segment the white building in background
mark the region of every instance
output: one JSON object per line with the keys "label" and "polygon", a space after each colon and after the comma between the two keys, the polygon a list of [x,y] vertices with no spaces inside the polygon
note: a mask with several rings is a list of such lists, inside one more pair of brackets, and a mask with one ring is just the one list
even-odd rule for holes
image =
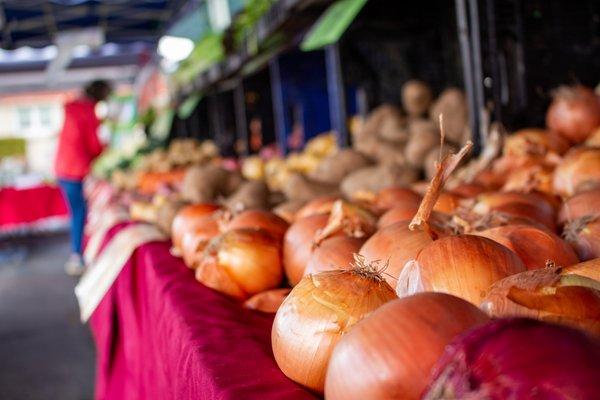
{"label": "white building in background", "polygon": [[42,173],[47,176],[53,176],[53,165],[59,133],[63,122],[63,104],[75,96],[77,92],[72,90],[52,91],[28,93],[18,93],[7,95],[0,95],[0,138],[23,138],[26,142],[26,148],[27,164],[29,171]]}

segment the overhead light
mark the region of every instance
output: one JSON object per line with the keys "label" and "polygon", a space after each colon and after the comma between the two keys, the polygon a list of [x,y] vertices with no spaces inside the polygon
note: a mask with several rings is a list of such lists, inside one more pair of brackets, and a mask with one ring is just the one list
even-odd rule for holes
{"label": "overhead light", "polygon": [[187,58],[191,53],[194,47],[194,43],[191,39],[179,37],[169,36],[164,36],[159,40],[158,47],[158,53],[164,58],[170,61],[177,62],[181,61]]}

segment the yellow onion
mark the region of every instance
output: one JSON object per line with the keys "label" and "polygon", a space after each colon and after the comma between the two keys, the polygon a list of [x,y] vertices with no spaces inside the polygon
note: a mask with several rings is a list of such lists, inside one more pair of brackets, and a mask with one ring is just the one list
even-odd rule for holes
{"label": "yellow onion", "polygon": [[595,190],[591,190],[579,193],[567,199],[561,206],[558,216],[558,223],[561,225],[583,217],[592,217],[600,215],[600,189]]}
{"label": "yellow onion", "polygon": [[561,267],[550,267],[522,273],[508,277],[494,284],[481,304],[481,308],[493,317],[504,317],[517,316],[534,318],[546,321],[570,325],[600,335],[600,282],[589,278],[573,274],[561,274]]}
{"label": "yellow onion", "polygon": [[323,214],[328,214],[330,213],[334,203],[340,198],[336,196],[320,196],[310,201],[298,210],[295,216],[296,220],[314,215]]}
{"label": "yellow onion", "polygon": [[220,219],[217,215],[213,214],[202,217],[197,223],[195,228],[191,231],[185,232],[182,238],[181,247],[181,253],[184,263],[190,268],[195,269],[203,256],[204,249],[210,240],[212,239],[220,233]]}
{"label": "yellow onion", "polygon": [[551,194],[553,193],[553,180],[554,166],[539,164],[512,171],[508,176],[502,190],[508,192],[529,192],[533,190],[536,191]]}
{"label": "yellow onion", "polygon": [[482,324],[488,321],[487,316],[476,307],[457,297],[440,293],[423,293],[389,302],[358,323],[337,345],[330,360],[325,386],[325,397],[330,400],[402,399],[406,400],[419,399],[422,392],[427,386],[433,367],[445,348],[455,337],[471,328]]}
{"label": "yellow onion", "polygon": [[568,141],[555,132],[537,128],[524,128],[505,138],[503,153],[505,156],[516,157],[520,157],[532,155],[535,156],[542,156],[549,152],[553,152],[560,155],[565,153],[569,149],[570,145]]}
{"label": "yellow onion", "polygon": [[328,219],[327,225],[316,234],[314,238],[314,244],[318,245],[325,239],[341,232],[348,236],[360,238],[368,237],[373,234],[376,229],[376,217],[366,209],[355,204],[343,200],[339,200],[334,203]]}
{"label": "yellow onion", "polygon": [[379,219],[377,223],[378,228],[381,229],[391,225],[395,223],[412,219],[412,218],[418,210],[419,205],[410,204],[400,205],[401,206],[394,207],[385,212]]}
{"label": "yellow onion", "polygon": [[411,189],[402,187],[388,187],[379,191],[374,200],[373,204],[375,208],[381,212],[383,212],[395,207],[403,205],[414,205],[418,206],[421,200],[421,196]]}
{"label": "yellow onion", "polygon": [[331,353],[337,343],[356,323],[382,305],[395,298],[394,291],[383,279],[374,266],[357,265],[352,269],[324,272],[304,277],[294,288],[277,311],[272,330],[272,347],[276,362],[285,375],[291,379],[317,392],[323,393],[326,371]]}
{"label": "yellow onion", "polygon": [[[318,214],[302,218],[298,218],[291,224],[284,237],[283,248],[283,261],[285,272],[289,283],[293,286],[301,280],[305,269],[310,259],[313,250],[314,238],[317,232],[326,226],[329,218],[328,214]],[[338,234],[343,235],[343,233]]]}
{"label": "yellow onion", "polygon": [[564,159],[557,167],[554,174],[553,186],[556,194],[565,197],[573,196],[575,194],[600,187],[600,148],[589,148],[584,147],[580,148],[575,148],[568,152]]}
{"label": "yellow onion", "polygon": [[244,299],[265,290],[277,287],[282,281],[281,245],[278,240],[264,230],[247,228],[228,231],[211,243],[205,250],[205,255],[196,269],[195,277],[198,281],[211,288],[236,298]]}
{"label": "yellow onion", "polygon": [[291,288],[278,288],[276,289],[272,289],[256,294],[244,302],[244,307],[250,309],[267,313],[276,313],[279,308],[291,290]]}
{"label": "yellow onion", "polygon": [[301,209],[305,202],[299,201],[286,201],[273,208],[272,212],[290,224],[294,221],[296,217],[296,213]]}
{"label": "yellow onion", "polygon": [[553,260],[557,265],[566,266],[575,264],[579,261],[572,247],[555,234],[547,230],[528,225],[507,225],[489,229],[475,233],[476,235],[489,238],[505,246],[517,254],[528,269],[543,268],[546,264],[547,260]]}
{"label": "yellow onion", "polygon": [[571,87],[563,86],[557,89],[554,94],[554,99],[547,112],[546,121],[547,126],[552,130],[557,132],[572,142],[577,143],[585,141],[590,134],[600,125],[600,100],[592,90],[586,87],[580,85]]}
{"label": "yellow onion", "polygon": [[583,217],[573,221],[566,225],[563,233],[566,239],[575,249],[580,259],[585,261],[600,257],[600,216],[593,216],[591,217]]}
{"label": "yellow onion", "polygon": [[433,210],[441,213],[445,213],[449,214],[453,212],[459,208],[461,201],[463,197],[455,193],[451,192],[441,192],[433,209]]}
{"label": "yellow onion", "polygon": [[326,239],[314,248],[310,259],[304,272],[304,275],[312,274],[337,269],[342,269],[350,266],[354,258],[354,254],[358,252],[365,241],[364,238],[358,238],[347,236],[336,236],[331,238]]}
{"label": "yellow onion", "polygon": [[261,229],[265,230],[278,240],[282,240],[289,225],[287,222],[278,216],[271,212],[263,210],[254,209],[244,211],[233,217],[226,225],[226,230],[240,229],[244,228]]}
{"label": "yellow onion", "polygon": [[172,225],[171,234],[172,232],[173,252],[176,254],[180,255],[183,236],[186,232],[194,231],[197,225],[202,223],[204,217],[213,213],[221,207],[217,205],[209,203],[200,203],[202,204],[197,204],[185,206],[179,210],[174,219]]}
{"label": "yellow onion", "polygon": [[476,183],[462,183],[452,188],[451,193],[460,197],[467,198],[471,198],[479,195],[489,190],[486,187],[480,184]]}
{"label": "yellow onion", "polygon": [[399,297],[405,296],[424,291],[431,291],[447,293],[460,297],[474,304],[479,305],[488,289],[496,282],[506,277],[526,270],[525,266],[516,254],[507,248],[487,238],[470,235],[446,236],[433,242],[424,247],[418,254],[415,260],[409,261],[400,274],[396,290]]}
{"label": "yellow onion", "polygon": [[421,230],[409,230],[409,220],[404,221],[398,222],[381,229],[368,239],[360,249],[360,253],[368,261],[380,260],[387,265],[383,275],[386,280],[392,287],[396,286],[398,277],[407,262],[415,257],[421,249],[433,241],[429,234]]}

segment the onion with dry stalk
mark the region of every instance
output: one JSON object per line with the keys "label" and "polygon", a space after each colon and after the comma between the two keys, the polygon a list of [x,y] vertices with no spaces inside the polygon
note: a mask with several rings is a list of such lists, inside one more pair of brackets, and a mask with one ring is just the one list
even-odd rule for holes
{"label": "onion with dry stalk", "polygon": [[340,199],[339,196],[322,196],[314,199],[305,204],[303,207],[298,210],[295,217],[298,219],[308,217],[313,215],[322,214],[328,214],[330,213],[334,203]]}
{"label": "onion with dry stalk", "polygon": [[457,297],[440,293],[422,293],[416,295],[392,301],[384,305],[356,325],[339,343],[334,350],[327,373],[325,388],[325,396],[329,400],[398,399],[406,400],[419,399],[422,392],[428,384],[432,368],[446,346],[456,336],[473,327],[487,322],[488,318],[483,312],[473,305]]}
{"label": "onion with dry stalk", "polygon": [[553,186],[555,193],[561,196],[568,197],[589,190],[600,188],[600,148],[592,148],[583,147],[579,148],[574,148],[567,153],[562,161],[557,167],[554,174]]}
{"label": "onion with dry stalk", "polygon": [[586,277],[573,274],[563,274],[561,267],[556,267],[550,262],[547,268],[524,272],[508,277],[498,282],[492,286],[481,304],[481,308],[491,316],[496,318],[516,316],[533,318],[551,322],[564,324],[586,330],[600,336],[600,282]]}
{"label": "onion with dry stalk", "polygon": [[211,203],[201,203],[186,206],[179,210],[172,223],[172,240],[173,244],[172,253],[177,255],[181,255],[181,250],[183,235],[187,232],[194,231],[197,226],[202,223],[204,217],[211,214],[220,209],[218,205]]}
{"label": "onion with dry stalk", "polygon": [[236,298],[243,299],[263,291],[279,286],[283,277],[280,242],[266,231],[259,229],[245,229],[231,230],[216,238],[205,248],[205,253],[195,272],[196,279],[206,286]]}
{"label": "onion with dry stalk", "polygon": [[230,221],[225,223],[225,230],[241,229],[243,228],[262,229],[274,236],[277,240],[282,241],[289,224],[283,219],[271,212],[263,210],[253,209],[255,210],[247,210],[233,216]]}
{"label": "onion with dry stalk", "polygon": [[563,267],[580,262],[572,247],[558,236],[550,231],[529,225],[522,225],[516,224],[496,227],[475,233],[476,235],[488,238],[505,246],[517,254],[528,269],[544,268],[547,260],[552,260]]}
{"label": "onion with dry stalk", "polygon": [[358,256],[352,268],[309,275],[303,278],[287,297],[277,312],[272,329],[272,342],[273,352],[278,365],[285,375],[291,379],[319,393],[323,392],[327,367],[331,353],[337,343],[356,323],[387,302],[396,298],[393,290],[382,277],[376,263],[368,264]]}
{"label": "onion with dry stalk", "polygon": [[418,210],[419,205],[409,204],[402,205],[392,208],[383,214],[379,219],[377,223],[378,229],[382,229],[395,223],[412,219],[412,218]]}
{"label": "onion with dry stalk", "polygon": [[600,125],[600,98],[590,89],[580,85],[575,86],[560,86],[554,93],[554,99],[547,112],[546,117],[546,124],[550,129],[559,133],[571,142],[578,143],[585,141],[590,134]]}
{"label": "onion with dry stalk", "polygon": [[244,307],[250,309],[267,313],[276,313],[279,308],[291,290],[291,288],[278,288],[276,289],[272,289],[256,294],[244,302]]}
{"label": "onion with dry stalk", "polygon": [[585,261],[600,257],[600,215],[584,217],[574,220],[567,224],[564,228],[563,234],[566,239],[575,249],[580,259]]}
{"label": "onion with dry stalk", "polygon": [[334,203],[326,226],[317,233],[314,238],[314,244],[318,245],[325,239],[341,232],[350,237],[363,238],[368,237],[374,233],[376,229],[376,217],[366,209],[355,204],[343,200],[339,200]]}
{"label": "onion with dry stalk", "polygon": [[558,215],[558,223],[561,225],[583,217],[592,217],[600,215],[600,189],[592,190],[579,193],[567,199],[561,206]]}
{"label": "onion with dry stalk", "polygon": [[525,270],[525,266],[515,253],[503,246],[486,238],[469,235],[446,236],[438,239],[438,234],[431,228],[430,217],[439,194],[450,175],[472,145],[468,144],[457,154],[445,157],[437,166],[437,172],[432,181],[417,213],[409,225],[410,230],[426,232],[433,241],[422,248],[417,254],[414,260],[409,261],[403,268],[399,276],[396,288],[397,294],[401,297],[425,291],[432,291],[448,293],[462,298],[478,305],[488,288],[495,282],[505,277]]}

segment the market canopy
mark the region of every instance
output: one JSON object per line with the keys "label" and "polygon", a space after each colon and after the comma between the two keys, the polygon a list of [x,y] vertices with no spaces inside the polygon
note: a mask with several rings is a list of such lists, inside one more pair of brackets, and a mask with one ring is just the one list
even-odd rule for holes
{"label": "market canopy", "polygon": [[160,0],[128,1],[86,0],[19,0],[21,1],[0,2],[0,47],[4,49],[12,49],[24,46],[43,47],[53,44],[57,32],[93,27],[101,27],[105,34],[106,42],[119,43],[128,43],[138,41],[156,41],[157,37],[165,31],[168,24],[185,4],[188,0]]}

